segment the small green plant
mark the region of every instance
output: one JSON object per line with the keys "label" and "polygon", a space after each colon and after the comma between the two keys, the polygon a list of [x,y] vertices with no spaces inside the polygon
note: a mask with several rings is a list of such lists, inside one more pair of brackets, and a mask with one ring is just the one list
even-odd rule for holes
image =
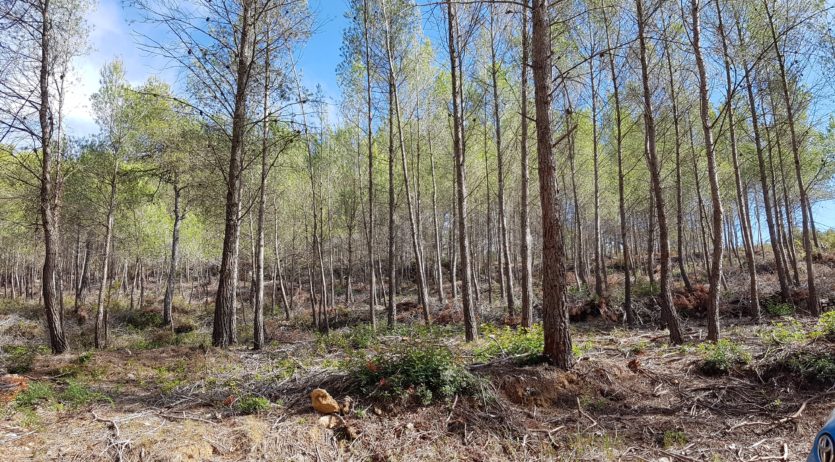
{"label": "small green plant", "polygon": [[818,338],[823,337],[835,340],[835,311],[828,311],[821,315],[814,329],[809,335],[813,338]]}
{"label": "small green plant", "polygon": [[636,296],[645,297],[654,296],[659,294],[660,290],[658,284],[654,282],[650,282],[648,279],[640,278],[636,282],[633,288],[633,292]]}
{"label": "small green plant", "polygon": [[771,328],[759,331],[759,335],[765,342],[780,344],[788,344],[802,342],[807,338],[807,334],[802,324],[791,317],[785,321],[773,322]]}
{"label": "small green plant", "polygon": [[702,372],[709,375],[716,375],[725,374],[735,367],[747,364],[752,360],[751,355],[740,345],[726,339],[722,339],[715,343],[708,342],[700,344],[698,348],[698,352],[702,357],[702,361],[700,365]]}
{"label": "small green plant", "polygon": [[258,396],[245,396],[237,401],[236,407],[239,412],[243,414],[259,414],[268,412],[271,406],[270,401],[266,398]]}
{"label": "small green plant", "polygon": [[770,301],[766,303],[765,308],[766,312],[772,316],[778,317],[783,316],[790,316],[794,314],[795,308],[792,304],[783,302],[774,301]]}
{"label": "small green plant", "polygon": [[475,350],[475,358],[480,361],[488,361],[497,357],[515,356],[528,357],[538,356],[543,352],[544,340],[542,325],[536,324],[529,328],[513,329],[509,327],[499,328],[489,324],[485,324],[481,328],[486,343]]}
{"label": "small green plant", "polygon": [[444,346],[413,344],[405,344],[391,350],[382,352],[369,359],[359,357],[354,359],[349,367],[353,376],[358,380],[361,391],[371,396],[406,399],[413,398],[421,404],[427,405],[438,399],[447,400],[458,394],[467,394],[474,390],[475,378],[468,370],[456,362],[450,350]]}
{"label": "small green plant", "polygon": [[649,348],[650,342],[645,339],[640,339],[638,342],[630,347],[630,352],[634,355],[643,354]]}
{"label": "small green plant", "polygon": [[88,363],[93,357],[93,352],[89,351],[87,351],[82,353],[77,357],[77,361],[79,365],[84,365]]}
{"label": "small green plant", "polygon": [[783,360],[783,365],[793,372],[800,375],[810,381],[826,385],[832,384],[835,380],[835,359],[831,355],[818,353],[799,353]]}
{"label": "small green plant", "polygon": [[686,435],[683,431],[677,430],[667,430],[662,434],[661,445],[666,449],[673,447],[682,446],[688,443],[688,439]]}
{"label": "small green plant", "polygon": [[47,382],[31,381],[28,385],[27,389],[18,394],[15,398],[15,404],[18,409],[31,409],[40,404],[52,400],[55,395],[54,390],[51,384]]}
{"label": "small green plant", "polygon": [[163,321],[161,313],[155,311],[145,310],[133,311],[128,312],[125,318],[125,323],[128,325],[140,330],[143,330],[150,327],[158,327],[162,325]]}
{"label": "small green plant", "polygon": [[576,343],[572,345],[572,353],[575,358],[579,358],[583,356],[594,349],[594,344],[590,341],[586,341],[581,343]]}
{"label": "small green plant", "polygon": [[75,408],[82,407],[99,402],[107,402],[112,403],[111,399],[102,393],[94,391],[80,382],[73,380],[67,381],[67,386],[64,391],[60,394],[60,401],[69,406]]}
{"label": "small green plant", "polygon": [[5,345],[2,350],[6,357],[6,369],[8,373],[15,374],[24,374],[31,371],[35,359],[38,354],[48,352],[44,347],[33,347],[25,345]]}

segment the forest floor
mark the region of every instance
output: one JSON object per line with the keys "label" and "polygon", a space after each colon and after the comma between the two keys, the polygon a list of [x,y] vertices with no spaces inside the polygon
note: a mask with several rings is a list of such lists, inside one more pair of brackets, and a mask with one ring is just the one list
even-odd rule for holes
{"label": "forest floor", "polygon": [[[686,344],[675,347],[653,322],[652,293],[639,286],[636,301],[646,323],[634,329],[594,317],[571,325],[576,365],[569,373],[541,364],[535,353],[541,346],[541,331],[521,332],[502,326],[500,310],[484,313],[481,340],[466,345],[454,312],[448,307],[435,311],[434,318],[447,323],[422,328],[417,308],[401,304],[400,328],[372,333],[366,326],[367,307],[337,308],[329,335],[315,334],[301,313],[290,322],[270,317],[267,322],[268,348],[257,352],[242,346],[224,350],[209,348],[211,312],[206,304],[177,306],[178,321],[195,329],[177,334],[157,327],[153,300],[139,313],[114,308],[110,348],[99,351],[88,350],[92,326],[71,323],[74,352],[54,357],[44,350],[39,307],[22,302],[0,301],[0,367],[24,376],[29,388],[0,407],[0,460],[224,461],[253,460],[595,460],[712,461],[805,460],[814,436],[835,408],[835,316],[807,317],[788,304],[765,302],[765,319],[758,325],[738,315],[734,293],[744,293],[744,275],[730,276],[723,298],[723,343],[713,346],[702,343],[705,333],[697,296],[676,298],[685,315]],[[417,359],[417,367],[470,377],[465,385],[443,397],[410,386],[399,390],[384,378],[369,388],[367,380],[385,360],[405,356]],[[312,409],[309,393],[318,386],[327,390],[341,403],[351,398],[341,417],[323,418]],[[831,297],[833,271],[821,264],[819,273],[823,295]],[[421,351],[450,351],[448,357],[413,355]],[[570,302],[579,307],[588,296],[572,292]],[[460,386],[456,378],[445,377],[445,385]]]}

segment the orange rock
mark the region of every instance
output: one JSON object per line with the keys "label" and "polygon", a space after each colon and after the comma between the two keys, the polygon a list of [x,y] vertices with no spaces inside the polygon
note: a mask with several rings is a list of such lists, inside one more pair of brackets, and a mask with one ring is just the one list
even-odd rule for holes
{"label": "orange rock", "polygon": [[310,397],[315,410],[323,414],[329,414],[338,413],[340,410],[340,405],[326,390],[317,388],[311,392]]}
{"label": "orange rock", "polygon": [[0,402],[5,403],[12,401],[20,392],[25,391],[28,387],[28,382],[26,378],[15,374],[7,374],[0,377]]}

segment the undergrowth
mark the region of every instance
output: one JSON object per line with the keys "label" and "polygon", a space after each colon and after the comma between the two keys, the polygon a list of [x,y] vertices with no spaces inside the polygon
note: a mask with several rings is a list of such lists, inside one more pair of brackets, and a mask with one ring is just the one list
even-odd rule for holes
{"label": "undergrowth", "polygon": [[369,396],[415,402],[425,406],[437,400],[448,400],[458,394],[470,394],[475,390],[476,378],[455,359],[451,351],[444,346],[414,343],[404,343],[386,351],[382,351],[369,358],[357,357],[352,360],[349,366],[350,373],[358,382],[361,391]]}
{"label": "undergrowth", "polygon": [[700,370],[705,374],[710,375],[717,375],[726,374],[736,367],[748,364],[752,358],[750,353],[745,350],[742,346],[732,341],[726,339],[722,339],[715,343],[707,342],[699,345],[697,350],[702,359],[699,365]]}

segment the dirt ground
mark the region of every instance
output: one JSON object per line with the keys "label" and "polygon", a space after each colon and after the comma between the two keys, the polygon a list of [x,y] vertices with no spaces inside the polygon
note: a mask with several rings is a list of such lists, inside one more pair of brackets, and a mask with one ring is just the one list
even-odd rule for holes
{"label": "dirt ground", "polygon": [[[814,436],[835,408],[835,383],[813,381],[781,366],[780,359],[799,351],[813,351],[835,358],[835,341],[793,334],[814,331],[818,319],[805,316],[767,318],[759,326],[736,316],[729,307],[723,319],[723,335],[751,356],[746,364],[734,365],[727,374],[708,375],[702,366],[704,355],[698,348],[706,333],[701,317],[685,319],[686,345],[669,346],[665,332],[648,323],[632,330],[598,318],[572,325],[577,365],[568,373],[541,364],[524,366],[509,356],[478,362],[453,326],[433,333],[432,341],[448,344],[480,380],[484,393],[437,402],[429,406],[384,402],[357,394],[344,365],[355,347],[329,342],[297,324],[271,319],[268,325],[269,348],[255,353],[242,346],[224,351],[206,347],[209,332],[203,324],[178,344],[149,344],[137,330],[114,330],[114,345],[105,351],[72,353],[55,357],[45,354],[34,354],[30,370],[22,374],[32,386],[47,389],[25,406],[16,401],[0,405],[0,461],[47,460],[82,461],[204,461],[287,460],[302,461],[371,460],[535,460],[724,461],[805,461]],[[323,426],[307,395],[316,387],[326,388],[340,402],[349,394],[356,404],[332,429]],[[25,311],[0,311],[0,339],[7,344],[38,340],[38,322]],[[266,397],[270,404],[254,414],[240,411],[244,396]],[[413,340],[401,333],[381,337],[377,349]],[[352,318],[363,310],[341,310],[342,332],[349,332]],[[483,338],[478,345],[490,344],[491,338]]]}

